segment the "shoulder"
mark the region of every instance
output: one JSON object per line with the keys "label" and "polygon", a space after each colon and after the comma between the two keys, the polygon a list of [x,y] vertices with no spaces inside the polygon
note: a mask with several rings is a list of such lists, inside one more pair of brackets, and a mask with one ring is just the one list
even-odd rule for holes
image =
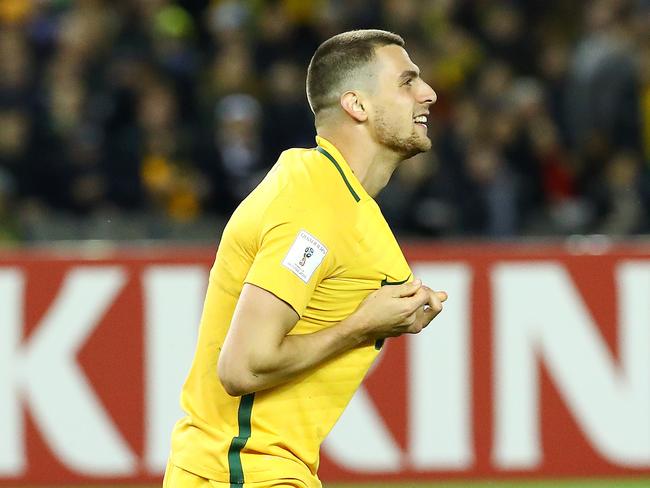
{"label": "shoulder", "polygon": [[353,219],[356,212],[356,201],[346,186],[341,174],[334,164],[327,159],[315,149],[291,149],[282,153],[276,165],[268,176],[276,190],[273,200],[269,206],[270,214],[277,213],[289,216],[311,216],[325,221],[340,224],[343,216],[347,219]]}
{"label": "shoulder", "polygon": [[246,198],[232,216],[228,226],[238,229],[237,235],[248,235],[259,244],[263,238],[279,226],[294,229],[296,233],[303,229],[327,245],[351,234],[357,223],[358,204],[350,193],[337,169],[329,160],[314,149],[288,149],[281,154],[276,163],[256,189]]}

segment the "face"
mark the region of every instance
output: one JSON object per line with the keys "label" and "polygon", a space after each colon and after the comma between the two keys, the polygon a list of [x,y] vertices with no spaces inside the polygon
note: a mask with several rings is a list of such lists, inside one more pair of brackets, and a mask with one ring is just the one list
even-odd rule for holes
{"label": "face", "polygon": [[367,104],[369,126],[377,142],[383,146],[396,152],[405,159],[430,149],[432,144],[427,134],[429,108],[437,99],[436,93],[419,75],[419,69],[410,59],[407,53],[402,47],[395,45],[388,45],[376,49],[377,83],[372,93],[368,95]]}

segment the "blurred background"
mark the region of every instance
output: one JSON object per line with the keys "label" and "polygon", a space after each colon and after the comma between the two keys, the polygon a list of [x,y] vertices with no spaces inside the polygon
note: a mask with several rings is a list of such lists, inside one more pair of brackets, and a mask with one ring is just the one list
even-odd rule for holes
{"label": "blurred background", "polygon": [[325,38],[347,29],[375,27],[396,31],[406,39],[409,52],[439,96],[429,128],[435,149],[405,162],[379,200],[389,222],[401,236],[437,238],[504,238],[585,234],[631,235],[650,232],[650,4],[649,0],[531,1],[443,0],[114,0],[1,0],[0,13],[0,242],[16,243],[89,238],[213,240],[238,202],[256,185],[284,148],[314,146],[313,118],[307,104],[304,86],[306,67],[314,50]]}
{"label": "blurred background", "polygon": [[[321,471],[325,481],[394,481],[399,488],[415,486],[409,480],[460,480],[455,486],[615,487],[650,486],[649,372],[650,220],[650,0],[0,0],[0,487],[133,482],[158,486],[166,462],[171,425],[179,418],[178,393],[191,358],[208,273],[221,230],[236,205],[258,183],[285,148],[315,146],[313,121],[304,90],[307,64],[318,45],[333,34],[355,28],[383,28],[404,36],[410,54],[439,96],[428,126],[434,150],[404,162],[378,200],[417,275],[451,292],[437,327],[410,339],[394,340],[364,385],[362,401],[329,439]],[[558,482],[554,478],[601,478],[603,483]],[[505,479],[512,483],[471,485],[462,480]],[[530,420],[530,431],[521,435],[520,419]],[[541,480],[527,486],[519,477]],[[77,418],[91,418],[80,429]]]}

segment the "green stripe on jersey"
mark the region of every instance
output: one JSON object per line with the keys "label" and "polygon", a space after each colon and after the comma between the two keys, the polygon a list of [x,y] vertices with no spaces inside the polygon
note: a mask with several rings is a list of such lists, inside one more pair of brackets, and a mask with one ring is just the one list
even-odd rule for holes
{"label": "green stripe on jersey", "polygon": [[241,396],[238,412],[238,422],[239,432],[237,436],[232,439],[228,454],[228,459],[230,475],[230,482],[231,488],[241,488],[244,483],[244,475],[241,460],[241,452],[251,434],[251,416],[254,398],[254,393]]}

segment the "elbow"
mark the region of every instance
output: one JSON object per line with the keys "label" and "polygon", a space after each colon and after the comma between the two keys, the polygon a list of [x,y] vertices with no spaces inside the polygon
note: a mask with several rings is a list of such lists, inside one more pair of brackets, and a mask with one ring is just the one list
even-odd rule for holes
{"label": "elbow", "polygon": [[246,387],[243,383],[220,377],[221,383],[223,387],[227,394],[233,397],[239,397],[253,392],[252,390]]}
{"label": "elbow", "polygon": [[219,380],[227,394],[233,397],[239,397],[256,391],[255,385],[251,380],[253,375],[244,371],[240,368],[230,366],[220,358],[218,363],[217,370]]}

